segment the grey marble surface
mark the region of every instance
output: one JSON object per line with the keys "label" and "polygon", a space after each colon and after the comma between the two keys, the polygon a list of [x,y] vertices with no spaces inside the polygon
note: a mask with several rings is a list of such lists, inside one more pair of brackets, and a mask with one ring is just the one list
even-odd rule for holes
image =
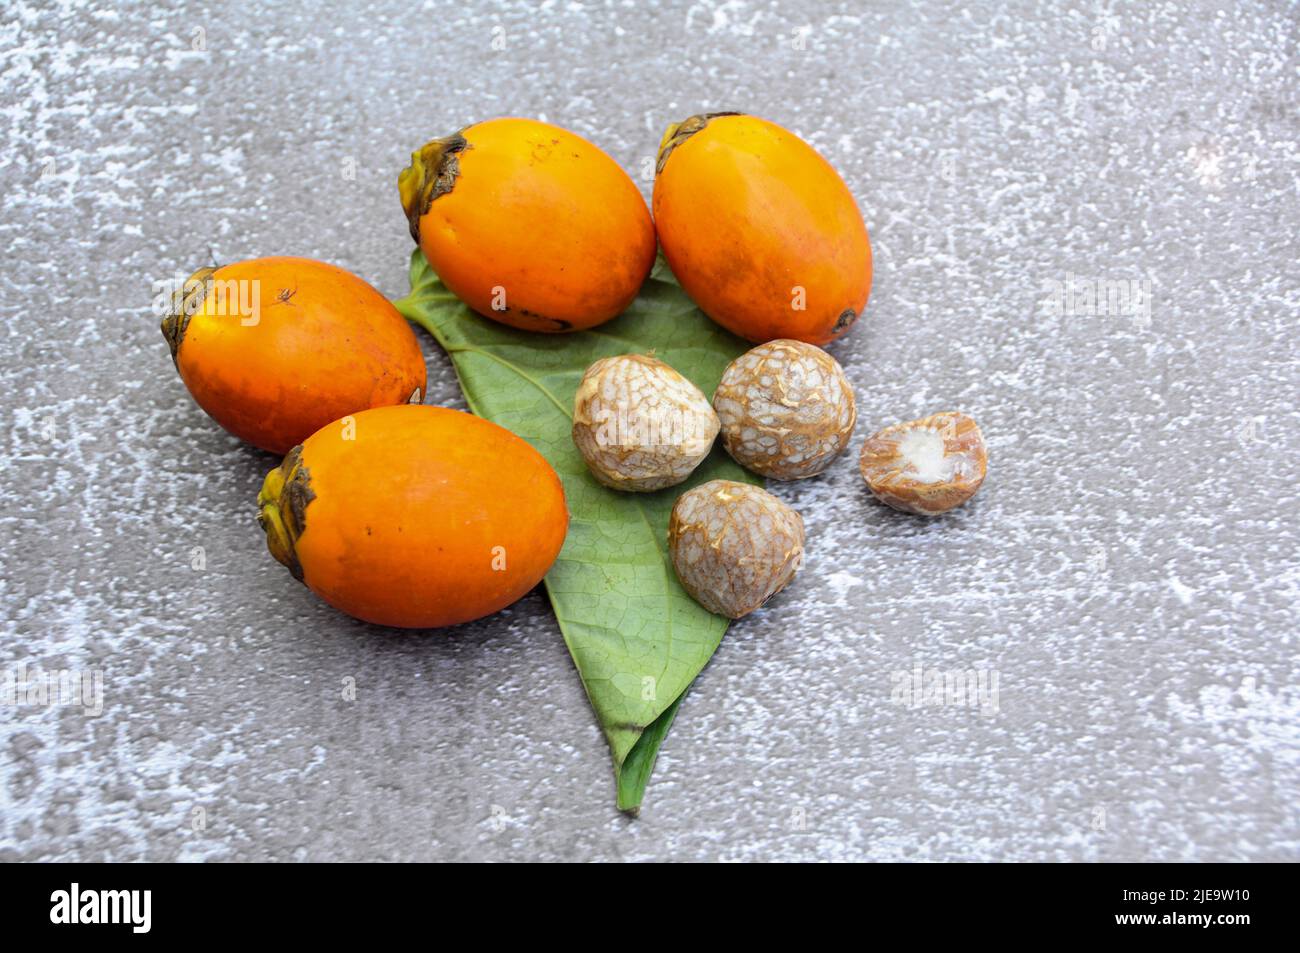
{"label": "grey marble surface", "polygon": [[[0,363],[3,421],[0,671],[98,670],[103,707],[0,705],[0,860],[456,859],[1300,860],[1300,764],[1297,312],[1300,305],[1296,6],[1280,2],[923,4],[778,2],[465,4],[237,2],[210,5],[10,0],[0,21]],[[940,521],[903,518],[870,500],[848,455],[821,479],[775,488],[808,522],[810,559],[792,589],[731,631],[683,706],[636,822],[615,812],[609,757],[543,594],[449,634],[386,631],[348,620],[317,601],[268,557],[253,518],[256,489],[275,460],[224,435],[194,406],[173,370],[150,307],[153,282],[209,262],[288,253],[333,261],[400,296],[411,244],[393,182],[416,144],[477,119],[512,114],[548,119],[594,140],[640,179],[667,122],[714,108],[754,112],[799,132],[844,174],[873,235],[877,276],[866,319],[834,350],[858,392],[860,437],[888,423],[954,407],[975,415],[991,442],[991,476],[974,504]],[[902,693],[916,671],[984,678],[981,703],[910,704]],[[461,405],[447,358],[424,336],[433,403]],[[1093,293],[1122,307],[1088,307]]]}

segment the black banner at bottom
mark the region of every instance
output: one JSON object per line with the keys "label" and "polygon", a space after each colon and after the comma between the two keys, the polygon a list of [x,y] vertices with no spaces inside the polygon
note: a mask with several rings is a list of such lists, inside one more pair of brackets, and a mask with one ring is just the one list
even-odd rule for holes
{"label": "black banner at bottom", "polygon": [[622,934],[654,936],[678,913],[694,924],[702,917],[737,938],[749,930],[765,931],[775,924],[814,932],[849,929],[869,940],[901,933],[930,941],[946,939],[1138,937],[1230,943],[1289,935],[1290,915],[1282,910],[1291,877],[1287,865],[962,865],[864,866],[856,870],[804,872],[792,883],[776,870],[761,877],[730,864],[706,871],[633,865],[612,876],[578,869],[537,882],[532,870],[431,870],[428,866],[296,865],[5,865],[0,907],[6,940],[147,941],[154,939],[342,941],[352,937],[369,939],[421,929],[487,929],[487,938],[499,943],[512,927],[529,940],[555,938],[579,925],[586,935],[606,922]]}

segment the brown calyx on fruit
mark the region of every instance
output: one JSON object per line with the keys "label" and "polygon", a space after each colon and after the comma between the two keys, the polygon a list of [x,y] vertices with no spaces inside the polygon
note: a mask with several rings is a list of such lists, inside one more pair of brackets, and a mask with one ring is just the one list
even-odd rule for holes
{"label": "brown calyx on fruit", "polygon": [[722,111],[691,116],[679,123],[670,124],[661,141],[656,163],[656,174],[661,173],[670,154],[693,135],[705,128],[712,119],[720,117],[742,115],[741,113],[732,111]]}
{"label": "brown calyx on fruit", "polygon": [[217,267],[204,267],[191,274],[172,295],[171,310],[161,322],[161,330],[168,345],[174,364],[178,363],[178,352],[192,316],[200,309],[213,283]]}
{"label": "brown calyx on fruit", "polygon": [[870,490],[879,500],[896,509],[920,515],[937,515],[961,505],[971,498],[981,486],[987,471],[987,451],[982,433],[973,418],[959,412],[944,412],[920,419],[887,427],[869,438],[863,445],[860,461],[861,472]]}
{"label": "brown calyx on fruit", "polygon": [[460,173],[459,156],[471,146],[461,131],[450,136],[433,139],[412,154],[412,164],[399,174],[399,191],[402,204],[408,219],[411,234],[417,245],[420,239],[419,221],[438,197],[451,192]]}
{"label": "brown calyx on fruit", "polygon": [[857,312],[852,308],[846,308],[838,317],[832,329],[832,335],[838,335],[847,330],[856,320],[858,316]]}
{"label": "brown calyx on fruit", "polygon": [[299,444],[290,451],[280,466],[268,473],[258,497],[259,512],[258,521],[266,535],[268,549],[275,558],[289,569],[294,578],[301,582],[304,578],[303,570],[296,553],[296,543],[305,528],[307,507],[316,498],[310,484],[310,473],[301,461],[303,447]]}

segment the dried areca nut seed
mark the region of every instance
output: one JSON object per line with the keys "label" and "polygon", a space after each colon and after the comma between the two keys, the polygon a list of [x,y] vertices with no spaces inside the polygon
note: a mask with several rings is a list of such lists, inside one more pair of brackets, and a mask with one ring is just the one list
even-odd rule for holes
{"label": "dried areca nut seed", "polygon": [[644,492],[653,491],[683,482],[708,454],[719,429],[718,419],[704,394],[687,378],[662,361],[649,356],[632,354],[600,359],[587,369],[575,395],[572,437],[594,477],[603,484],[618,490]]}
{"label": "dried areca nut seed", "polygon": [[672,508],[667,539],[673,564],[680,582],[690,595],[709,611],[735,619],[751,613],[788,584],[802,563],[805,536],[802,517],[793,509],[760,487],[734,481],[714,480],[683,493]]}
{"label": "dried areca nut seed", "polygon": [[885,428],[868,439],[863,446],[860,461],[861,472],[870,490],[878,499],[896,509],[921,515],[937,515],[961,505],[974,495],[986,476],[987,454],[983,435],[973,418],[958,412],[946,412]]}
{"label": "dried areca nut seed", "polygon": [[783,480],[803,479],[823,472],[848,443],[857,419],[853,391],[841,366],[830,354],[813,345],[793,340],[779,339],[757,346],[732,362],[725,370],[712,402],[720,420],[723,446],[737,462],[760,475]]}

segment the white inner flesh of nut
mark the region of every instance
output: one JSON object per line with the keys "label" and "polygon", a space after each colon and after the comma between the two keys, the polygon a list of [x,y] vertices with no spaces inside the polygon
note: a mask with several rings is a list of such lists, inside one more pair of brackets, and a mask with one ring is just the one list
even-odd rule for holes
{"label": "white inner flesh of nut", "polygon": [[898,443],[898,451],[917,482],[929,484],[933,483],[946,482],[952,479],[955,461],[945,453],[945,442],[941,434],[928,430],[910,430],[902,436]]}

